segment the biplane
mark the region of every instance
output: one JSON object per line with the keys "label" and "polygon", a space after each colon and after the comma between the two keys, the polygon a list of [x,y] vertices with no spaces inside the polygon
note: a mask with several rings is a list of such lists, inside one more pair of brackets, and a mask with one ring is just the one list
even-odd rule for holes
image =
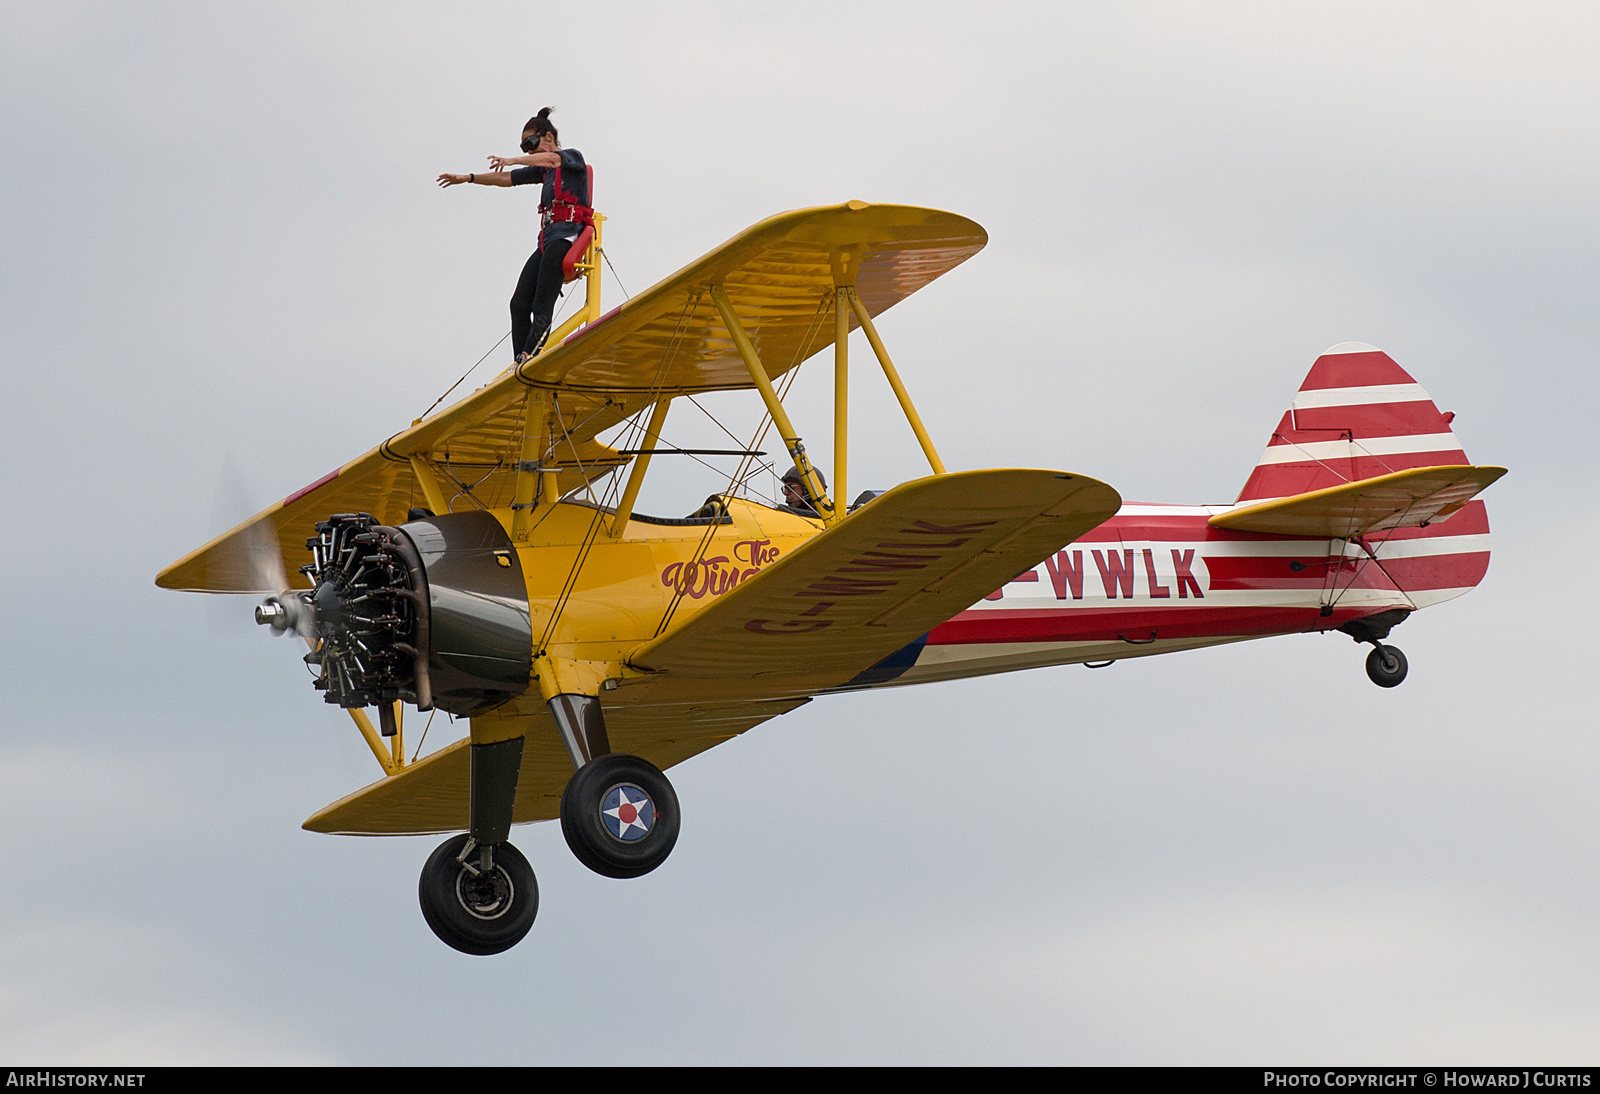
{"label": "biplane", "polygon": [[[678,838],[681,805],[663,770],[825,694],[1080,662],[1089,666],[1270,635],[1337,630],[1373,647],[1366,670],[1383,687],[1404,679],[1406,659],[1383,639],[1410,613],[1467,591],[1488,569],[1488,522],[1478,493],[1505,471],[1469,464],[1446,416],[1392,359],[1369,345],[1343,343],[1318,358],[1233,505],[1126,505],[1113,487],[1083,473],[1029,468],[946,469],[873,322],[876,316],[976,254],[988,240],[978,223],[944,211],[855,201],[772,216],[608,313],[600,311],[598,230],[580,265],[585,303],[537,355],[163,569],[156,584],[186,591],[267,593],[256,622],[305,639],[317,690],[350,715],[382,767],[383,777],[314,813],[303,827],[339,835],[450,834],[423,865],[418,894],[427,923],[446,944],[473,955],[503,952],[527,935],[539,906],[535,873],[508,840],[513,824],[557,819],[576,858],[608,878],[639,877],[663,864]],[[740,474],[692,516],[650,516],[634,510],[647,470],[671,449],[661,440],[674,400],[733,388],[759,391],[765,414],[748,449],[730,450],[746,468],[773,427],[803,489],[796,505],[757,496]],[[849,500],[849,342],[861,331],[931,469],[927,476]],[[831,493],[785,409],[781,391],[800,363],[833,348]],[[469,736],[409,762],[404,748],[404,707],[469,719]]]}

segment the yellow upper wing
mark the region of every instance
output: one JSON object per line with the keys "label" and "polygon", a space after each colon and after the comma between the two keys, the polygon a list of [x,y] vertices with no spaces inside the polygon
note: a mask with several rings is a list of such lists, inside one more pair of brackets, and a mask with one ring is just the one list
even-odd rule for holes
{"label": "yellow upper wing", "polygon": [[843,683],[1112,516],[1121,504],[1116,490],[1095,479],[1046,470],[992,469],[933,476],[905,483],[881,495],[677,627],[632,653],[629,664],[675,681],[715,679],[719,695],[769,698],[811,692]]}
{"label": "yellow upper wing", "polygon": [[772,378],[833,343],[832,291],[837,284],[853,285],[871,315],[877,315],[976,253],[988,240],[982,228],[966,218],[932,209],[853,202],[780,214],[755,225],[514,371],[510,370],[456,404],[401,433],[164,569],[156,579],[160,587],[209,591],[258,591],[260,582],[251,564],[252,545],[276,540],[285,558],[298,557],[316,522],[335,512],[365,511],[396,524],[421,497],[409,460],[422,458],[444,482],[447,494],[471,484],[471,499],[490,509],[510,504],[527,393],[531,386],[553,391],[565,437],[557,449],[563,491],[612,471],[628,461],[593,438],[664,396],[751,386],[751,379],[708,296],[710,285],[722,284]]}
{"label": "yellow upper wing", "polygon": [[1375,531],[1418,526],[1449,516],[1506,473],[1505,467],[1452,465],[1411,469],[1279,499],[1247,505],[1210,517],[1210,525],[1235,530],[1312,537],[1346,538]]}

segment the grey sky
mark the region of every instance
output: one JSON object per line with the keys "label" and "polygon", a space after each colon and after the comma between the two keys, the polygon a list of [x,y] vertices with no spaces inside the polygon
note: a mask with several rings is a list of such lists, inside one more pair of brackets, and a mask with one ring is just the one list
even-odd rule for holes
{"label": "grey sky", "polygon": [[[0,332],[6,489],[0,824],[10,884],[0,888],[0,1057],[19,1061],[681,1062],[1593,1062],[1600,1035],[1600,820],[1588,547],[1600,528],[1591,468],[1600,162],[1600,18],[1589,5],[999,5],[740,5],[424,6],[9,5],[0,16]],[[589,156],[615,267],[635,293],[767,214],[853,198],[949,207],[986,225],[990,248],[879,323],[950,466],[1057,466],[1105,478],[1132,501],[1230,501],[1316,353],[1347,338],[1383,346],[1435,396],[1475,459],[1513,470],[1488,496],[1496,553],[1484,585],[1396,631],[1412,675],[1392,693],[1371,686],[1347,638],[1292,637],[1182,655],[823,700],[673,770],[685,827],[669,865],[633,883],[588,874],[549,824],[517,830],[544,897],[534,933],[504,958],[467,959],[436,942],[416,909],[416,875],[434,840],[343,840],[300,832],[303,818],[378,773],[345,719],[318,701],[293,650],[248,624],[249,601],[156,591],[155,571],[254,508],[316,478],[411,421],[506,330],[505,302],[534,236],[531,194],[434,188],[433,176],[512,150],[522,120],[549,103],[566,144]],[[853,486],[886,485],[921,473],[916,447],[865,369],[856,387]],[[801,372],[794,413],[813,451],[827,451],[823,376]],[[670,512],[716,486],[658,475],[645,502]],[[671,440],[720,436],[674,409]]]}

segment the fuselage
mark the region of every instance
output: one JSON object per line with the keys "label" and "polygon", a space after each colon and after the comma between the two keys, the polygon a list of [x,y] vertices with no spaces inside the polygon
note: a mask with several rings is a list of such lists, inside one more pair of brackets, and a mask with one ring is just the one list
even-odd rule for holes
{"label": "fuselage", "polygon": [[[1376,533],[1356,542],[1233,531],[1207,524],[1229,505],[1124,504],[1117,515],[842,686],[842,690],[921,683],[1061,664],[1098,663],[1270,636],[1331,630],[1363,617],[1393,610],[1414,611],[1461,595],[1484,578],[1489,562],[1489,529],[1484,504],[1475,500],[1449,518],[1423,527]],[[738,499],[729,505],[730,522],[715,528],[638,519],[623,542],[595,544],[577,585],[595,596],[574,598],[553,641],[578,657],[625,659],[630,648],[652,635],[677,594],[679,620],[708,606],[821,531],[821,522]],[[559,516],[540,529],[550,537],[541,547],[523,550],[535,626],[554,608],[594,511],[563,504]]]}
{"label": "fuselage", "polygon": [[1483,503],[1476,500],[1446,520],[1428,526],[1374,534],[1361,543],[1239,532],[1210,526],[1207,519],[1231,506],[1125,504],[1116,516],[879,665],[852,681],[851,687],[902,685],[1061,664],[1098,663],[1276,635],[1332,630],[1355,619],[1394,609],[1415,610],[1461,595],[1484,578],[1489,558],[1489,529]]}

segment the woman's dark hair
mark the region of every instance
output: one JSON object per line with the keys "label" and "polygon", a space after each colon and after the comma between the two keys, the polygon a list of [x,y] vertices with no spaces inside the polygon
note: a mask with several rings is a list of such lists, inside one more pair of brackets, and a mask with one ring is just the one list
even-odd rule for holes
{"label": "woman's dark hair", "polygon": [[531,132],[536,139],[541,138],[546,132],[559,141],[557,128],[548,120],[554,108],[546,106],[539,111],[534,117],[530,118],[524,127],[524,132]]}

